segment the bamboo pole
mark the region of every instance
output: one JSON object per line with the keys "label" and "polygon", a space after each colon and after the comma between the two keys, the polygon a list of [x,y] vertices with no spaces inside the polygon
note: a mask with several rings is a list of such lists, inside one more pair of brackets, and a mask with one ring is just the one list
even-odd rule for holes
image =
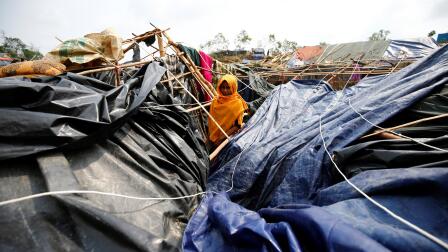
{"label": "bamboo pole", "polygon": [[120,70],[117,66],[114,70],[115,74],[115,84],[117,88],[120,84]]}
{"label": "bamboo pole", "polygon": [[429,117],[417,120],[403,124],[389,128],[383,130],[379,130],[375,132],[364,136],[359,139],[362,139],[366,138],[380,134],[384,132],[390,131],[406,127],[421,123],[422,122],[424,122],[448,117],[448,113],[447,113],[439,115],[430,117]]}
{"label": "bamboo pole", "polygon": [[[177,76],[175,77],[179,78],[192,74],[191,72],[186,72],[188,73],[184,73]],[[160,81],[162,82],[160,83],[166,83],[170,81],[175,80],[174,78],[169,78],[165,80]]]}
{"label": "bamboo pole", "polygon": [[134,66],[143,65],[151,62],[154,60],[149,60],[147,61],[143,61],[131,63],[124,64],[115,66],[105,67],[97,69],[83,71],[76,74],[78,74],[83,75],[100,72],[106,71],[113,70],[117,67],[118,68],[125,68]]}
{"label": "bamboo pole", "polygon": [[166,71],[171,74],[175,79],[177,81],[179,85],[181,85],[184,89],[202,109],[208,116],[216,125],[221,132],[223,133],[226,138],[229,138],[229,136],[222,128],[219,124],[214,118],[215,117],[211,116],[207,109],[205,109],[205,108],[196,97],[192,94],[191,93],[169,70]]}
{"label": "bamboo pole", "polygon": [[229,139],[226,139],[209,155],[209,159],[212,160],[216,157],[223,148],[229,143]]}
{"label": "bamboo pole", "polygon": [[164,57],[165,55],[165,49],[163,44],[163,40],[162,39],[161,34],[158,34],[156,35],[159,49],[160,57]]}
{"label": "bamboo pole", "polygon": [[197,68],[194,63],[188,55],[189,54],[181,55],[178,54],[182,53],[181,52],[176,43],[172,41],[168,34],[166,32],[162,32],[162,33],[168,41],[168,44],[172,45],[170,48],[174,50],[175,52],[184,63],[188,67],[191,72],[194,72],[193,76],[194,75],[196,79],[199,83],[204,89],[208,93],[213,97],[213,96],[217,95],[217,93],[213,86],[213,85],[206,80],[199,72]]}
{"label": "bamboo pole", "polygon": [[[203,86],[206,91],[207,89],[208,94],[212,96],[212,97],[218,94],[215,89],[213,87],[202,75],[196,66],[192,61],[190,57],[186,54],[185,55],[181,55],[179,56],[184,62],[187,66],[189,68],[193,71],[194,71],[196,77],[199,83]],[[174,48],[180,52],[180,50],[176,47],[172,47]]]}
{"label": "bamboo pole", "polygon": [[[202,108],[200,107],[202,106],[197,106],[186,110],[187,112],[191,112],[195,111]],[[202,105],[205,107],[206,107],[210,106],[212,102],[208,102],[208,103]]]}

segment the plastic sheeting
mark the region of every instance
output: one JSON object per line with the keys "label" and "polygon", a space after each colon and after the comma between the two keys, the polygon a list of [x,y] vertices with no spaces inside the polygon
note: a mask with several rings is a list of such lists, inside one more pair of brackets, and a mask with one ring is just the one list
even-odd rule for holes
{"label": "plastic sheeting", "polygon": [[[448,152],[442,152],[428,148],[414,142],[398,139],[383,139],[376,137],[371,137],[362,139],[356,143],[335,152],[335,160],[346,175],[350,177],[366,170],[381,169],[388,169],[404,167],[429,168],[448,167]],[[383,123],[382,127],[391,127],[435,116],[439,116],[448,114],[448,83],[438,88],[437,88],[429,95]],[[440,148],[448,149],[448,117],[441,118],[422,122],[412,125],[394,130],[396,132],[410,137],[428,139],[427,143]]]}
{"label": "plastic sheeting", "polygon": [[[115,88],[93,79],[73,74],[50,78],[28,80],[15,78],[0,79],[1,112],[2,116],[1,125],[0,200],[6,200],[43,192],[59,190],[92,190],[144,197],[173,197],[189,195],[204,191],[209,163],[208,154],[192,128],[188,114],[179,106],[159,106],[159,104],[173,104],[169,91],[158,82],[165,71],[157,62],[142,68],[126,85]],[[87,194],[77,194],[38,198],[0,207],[0,251],[179,251],[182,235],[189,218],[198,203],[198,198],[140,201],[116,197]]]}
{"label": "plastic sheeting", "polygon": [[[355,42],[329,45],[319,52],[309,57],[302,59],[295,54],[286,64],[288,68],[295,68],[307,64],[314,63],[349,62],[353,60],[397,60],[410,59],[410,60],[422,58],[427,56],[437,49],[439,48],[432,38],[414,38],[414,39],[370,41]],[[309,48],[314,49],[318,45],[313,47],[309,47],[299,48],[297,51],[299,54],[301,50]]]}
{"label": "plastic sheeting", "polygon": [[149,65],[144,79],[134,78],[124,85],[114,88],[97,80],[70,73],[66,75],[49,78],[35,79],[31,83],[30,79],[8,78],[0,78],[0,113],[3,117],[0,121],[0,128],[5,130],[0,130],[0,160],[14,158],[49,150],[83,140],[92,139],[98,135],[102,135],[122,124],[141,104],[159,81],[166,70],[155,63]]}
{"label": "plastic sheeting", "polygon": [[413,59],[425,57],[431,53],[439,47],[437,45],[432,38],[427,37],[425,38],[420,38],[400,40],[391,40],[389,45],[383,56],[384,59],[393,59],[397,60],[402,59]]}
{"label": "plastic sheeting", "polygon": [[[220,154],[208,181],[207,189],[211,192],[229,191],[229,199],[209,193],[190,221],[185,232],[183,243],[185,251],[211,250],[215,251],[242,250],[254,250],[289,251],[298,249],[317,251],[323,250],[336,251],[380,251],[384,250],[407,251],[442,251],[441,247],[402,224],[370,203],[345,182],[335,183],[340,179],[333,176],[330,160],[324,150],[319,128],[319,121],[321,117],[323,136],[330,153],[345,147],[370,130],[371,126],[350,108],[348,102],[374,124],[379,124],[408,107],[448,81],[448,47],[444,47],[428,57],[394,74],[366,79],[343,91],[332,91],[327,84],[317,85],[317,81],[294,81],[276,88],[243,129]],[[448,224],[447,177],[448,167],[419,169],[403,167],[393,169],[364,171],[352,178],[354,183],[375,199],[399,215],[448,242]]]}

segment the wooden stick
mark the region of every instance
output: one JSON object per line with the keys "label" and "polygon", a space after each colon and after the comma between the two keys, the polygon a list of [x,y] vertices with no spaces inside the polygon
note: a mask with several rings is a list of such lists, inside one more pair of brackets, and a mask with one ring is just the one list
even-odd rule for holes
{"label": "wooden stick", "polygon": [[[195,110],[201,109],[201,106],[197,106],[186,110],[188,112],[197,111]],[[202,105],[205,107],[206,107],[210,106],[212,102],[208,102],[208,103]]]}
{"label": "wooden stick", "polygon": [[[113,70],[117,67],[114,66],[110,66],[112,67],[105,67],[97,69],[83,71],[76,74],[84,75],[92,73],[101,72],[106,71]],[[116,66],[119,68],[125,68],[134,66],[143,65],[151,62],[154,60],[150,60],[146,61],[142,61],[138,62],[130,63],[119,65]]]}
{"label": "wooden stick", "polygon": [[[188,73],[184,73],[177,76],[175,77],[179,78],[183,77],[187,75],[192,74],[191,72],[186,72]],[[162,80],[161,83],[166,83],[170,81],[175,80],[174,78],[168,78],[170,79]]]}
{"label": "wooden stick", "polygon": [[158,34],[156,35],[158,43],[158,44],[160,55],[160,57],[164,57],[165,55],[165,49],[164,47],[162,38],[160,34]]}
{"label": "wooden stick", "polygon": [[229,143],[229,139],[226,139],[209,155],[209,159],[212,160],[216,157],[223,148]]}
{"label": "wooden stick", "polygon": [[180,85],[184,88],[184,89],[203,110],[208,116],[216,125],[224,135],[227,138],[229,138],[229,136],[222,128],[219,124],[214,118],[215,117],[211,116],[207,109],[205,109],[205,108],[199,101],[179,80],[168,70],[166,71],[171,74],[175,79],[178,83]]}
{"label": "wooden stick", "polygon": [[380,134],[381,133],[398,129],[414,125],[419,123],[433,120],[443,118],[448,117],[448,113],[447,113],[439,115],[430,117],[417,120],[403,124],[389,128],[383,130],[379,130],[375,132],[364,136],[359,139],[362,139]]}
{"label": "wooden stick", "polygon": [[[206,91],[208,91],[209,95],[213,97],[213,96],[217,95],[217,92],[216,91],[210,83],[206,80],[205,79],[197,68],[193,61],[191,59],[188,55],[189,54],[184,54],[186,55],[181,55],[179,56],[191,71],[194,71],[197,80],[201,86],[203,86]],[[174,48],[180,52],[180,50],[176,47],[174,45],[173,49]]]}
{"label": "wooden stick", "polygon": [[120,84],[120,69],[117,67],[116,66],[114,73],[115,71],[115,84],[117,88]]}
{"label": "wooden stick", "polygon": [[[213,97],[213,96],[217,95],[217,93],[212,84],[207,81],[202,75],[203,74],[197,73],[197,69],[194,63],[188,55],[189,54],[184,54],[186,55],[181,55],[179,56],[180,58],[189,69],[189,70],[195,74],[193,74],[200,85],[203,86],[206,91],[209,95]],[[170,48],[174,50],[176,54],[180,54],[181,52],[177,44],[173,42],[166,32],[162,32],[162,33],[168,41],[168,44],[172,45]]]}

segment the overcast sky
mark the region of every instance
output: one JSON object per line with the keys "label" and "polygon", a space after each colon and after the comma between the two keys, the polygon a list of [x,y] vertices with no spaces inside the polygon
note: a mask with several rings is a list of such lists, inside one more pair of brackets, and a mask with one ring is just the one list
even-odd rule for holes
{"label": "overcast sky", "polygon": [[254,40],[254,45],[267,39],[268,34],[274,33],[278,39],[287,39],[296,41],[300,45],[313,45],[321,42],[336,43],[366,40],[373,32],[383,29],[391,31],[390,38],[408,38],[425,36],[432,30],[442,33],[448,31],[448,0],[427,0],[423,1],[413,0],[375,0],[367,1],[357,0],[337,1],[311,0],[307,1],[289,0],[248,1],[238,0],[190,0],[176,1],[160,0],[156,1],[148,0],[122,0],[118,1],[106,0],[97,1],[93,0],[35,0],[0,0],[0,28],[9,36],[19,37],[26,43],[31,44],[44,53],[55,47],[59,43],[55,38],[67,39],[80,37],[88,33],[99,32],[111,26],[125,39],[131,37],[131,33],[142,33],[151,29],[149,21],[162,28],[171,28],[169,33],[174,40],[196,47],[215,36],[218,32],[222,32],[232,42],[237,34],[244,28]]}

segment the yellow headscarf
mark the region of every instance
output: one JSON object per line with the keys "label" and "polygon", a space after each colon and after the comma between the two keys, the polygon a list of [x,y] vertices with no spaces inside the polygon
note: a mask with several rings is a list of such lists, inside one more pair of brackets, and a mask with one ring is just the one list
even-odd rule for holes
{"label": "yellow headscarf", "polygon": [[[237,78],[232,75],[225,75],[218,81],[217,90],[218,95],[213,98],[210,109],[210,113],[228,135],[230,135],[235,132],[229,132],[237,119],[239,125],[242,125],[244,112],[248,107],[246,103],[241,96],[237,92],[238,87]],[[208,117],[209,137],[210,141],[217,144],[226,137],[224,135],[220,130],[213,120]],[[231,90],[232,94],[228,96],[224,96],[221,92],[220,87],[224,80],[227,82]]]}

